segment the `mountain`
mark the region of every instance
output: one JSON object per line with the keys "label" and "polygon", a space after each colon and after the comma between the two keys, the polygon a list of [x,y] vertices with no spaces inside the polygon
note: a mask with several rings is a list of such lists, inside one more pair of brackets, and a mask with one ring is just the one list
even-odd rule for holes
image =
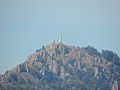
{"label": "mountain", "polygon": [[54,42],[47,46],[44,46],[33,54],[29,56],[25,62],[19,65],[15,68],[12,70],[6,71],[4,75],[0,75],[0,90],[119,90],[120,88],[120,59],[118,55],[112,51],[104,50],[102,52],[98,52],[95,48],[90,46],[81,48],[79,47],[72,46],[66,45],[61,42],[57,43]]}

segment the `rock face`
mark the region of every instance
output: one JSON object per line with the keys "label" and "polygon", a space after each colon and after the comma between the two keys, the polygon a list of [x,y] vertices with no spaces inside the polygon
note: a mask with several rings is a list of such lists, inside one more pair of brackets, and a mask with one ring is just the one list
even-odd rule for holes
{"label": "rock face", "polygon": [[[25,62],[19,65],[15,68],[13,70],[7,71],[4,75],[0,75],[0,90],[50,90],[119,90],[120,88],[120,59],[117,54],[114,53],[109,51],[104,51],[104,54],[99,52],[95,49],[94,48],[89,46],[84,48],[75,47],[66,45],[62,43],[53,43],[43,48],[39,50],[38,50],[33,54],[29,56]],[[110,59],[107,58],[111,57],[110,58]]]}

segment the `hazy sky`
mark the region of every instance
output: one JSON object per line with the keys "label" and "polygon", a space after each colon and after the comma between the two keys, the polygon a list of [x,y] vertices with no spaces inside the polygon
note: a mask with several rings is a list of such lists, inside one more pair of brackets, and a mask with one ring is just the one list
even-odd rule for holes
{"label": "hazy sky", "polygon": [[35,52],[35,50],[40,48],[44,45],[46,45],[50,44],[52,40],[58,40],[58,37],[61,33],[65,44],[73,45],[82,47],[84,46],[91,45],[98,49],[100,51],[103,49],[107,50],[105,49],[111,50],[115,52],[120,56],[120,0],[0,0],[0,73],[4,73],[7,70],[11,69],[26,60],[27,56]]}

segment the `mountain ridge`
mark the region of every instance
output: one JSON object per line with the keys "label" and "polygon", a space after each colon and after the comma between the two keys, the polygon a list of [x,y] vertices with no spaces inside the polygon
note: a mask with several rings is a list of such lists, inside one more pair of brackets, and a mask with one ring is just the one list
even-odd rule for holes
{"label": "mountain ridge", "polygon": [[25,90],[29,89],[30,90],[43,90],[70,90],[77,90],[75,89],[84,90],[118,90],[120,87],[120,80],[119,75],[120,77],[120,70],[119,72],[120,66],[120,60],[119,56],[111,51],[105,50],[102,51],[102,53],[98,52],[95,48],[90,46],[82,48],[67,45],[60,42],[56,43],[54,42],[49,45],[45,47],[45,46],[38,50],[33,54],[29,56],[28,56],[27,60],[23,63],[18,65],[17,67],[12,70],[7,71],[4,75],[0,75],[0,89],[8,89],[15,90],[20,89]]}

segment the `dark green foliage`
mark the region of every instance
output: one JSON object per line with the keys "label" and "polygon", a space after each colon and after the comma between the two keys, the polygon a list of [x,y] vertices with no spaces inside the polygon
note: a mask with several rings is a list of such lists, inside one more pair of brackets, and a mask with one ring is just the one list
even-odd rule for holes
{"label": "dark green foliage", "polygon": [[120,60],[119,56],[115,53],[111,51],[107,50],[102,50],[102,53],[98,52],[96,48],[95,50],[95,48],[91,46],[87,46],[87,47],[82,48],[89,53],[91,55],[96,55],[101,56],[108,60],[108,61],[112,62],[116,65],[120,66]]}
{"label": "dark green foliage", "polygon": [[91,46],[86,46],[88,47],[83,47],[83,49],[89,53],[91,55],[100,55],[100,54],[97,50],[96,48],[95,50],[95,48]]}
{"label": "dark green foliage", "polygon": [[65,48],[64,50],[64,54],[69,54],[71,49],[69,48]]}
{"label": "dark green foliage", "polygon": [[15,73],[11,73],[13,74],[10,74],[10,78],[14,79],[13,80],[13,81],[17,81],[18,79],[17,80],[17,75]]}
{"label": "dark green foliage", "polygon": [[32,72],[31,74],[34,78],[39,79],[41,79],[43,76],[37,72]]}
{"label": "dark green foliage", "polygon": [[26,70],[24,64],[20,64],[19,68],[20,66],[20,71],[18,72],[26,72]]}
{"label": "dark green foliage", "polygon": [[115,53],[111,51],[107,50],[102,50],[102,56],[108,60],[108,61],[112,62],[117,65],[120,65],[120,60],[119,56]]}
{"label": "dark green foliage", "polygon": [[18,76],[14,73],[11,73],[7,79],[8,82],[13,82],[18,80],[17,77]]}

